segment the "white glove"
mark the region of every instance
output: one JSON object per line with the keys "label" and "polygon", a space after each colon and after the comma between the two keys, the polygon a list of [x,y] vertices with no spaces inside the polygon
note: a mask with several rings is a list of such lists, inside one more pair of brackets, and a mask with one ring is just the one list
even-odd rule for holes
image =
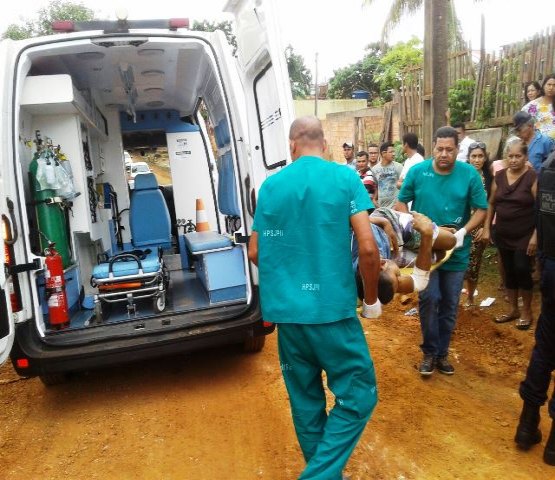
{"label": "white glove", "polygon": [[463,246],[464,240],[467,233],[466,229],[464,227],[455,232],[454,235],[456,239],[456,243],[454,248],[457,249]]}
{"label": "white glove", "polygon": [[381,305],[380,301],[378,299],[374,304],[370,305],[367,305],[363,299],[362,311],[361,314],[364,318],[376,319],[380,316],[382,312]]}

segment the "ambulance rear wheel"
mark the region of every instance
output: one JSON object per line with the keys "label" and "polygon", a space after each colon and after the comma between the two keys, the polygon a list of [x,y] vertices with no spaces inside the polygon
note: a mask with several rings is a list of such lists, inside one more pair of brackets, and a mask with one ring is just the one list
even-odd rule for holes
{"label": "ambulance rear wheel", "polygon": [[243,351],[249,353],[253,353],[260,352],[263,348],[265,344],[266,336],[264,335],[258,336],[248,337],[244,340],[243,347]]}
{"label": "ambulance rear wheel", "polygon": [[162,293],[153,299],[153,308],[155,313],[160,313],[164,311],[166,306],[166,297],[165,293]]}
{"label": "ambulance rear wheel", "polygon": [[66,373],[52,373],[50,374],[40,375],[39,378],[44,385],[48,387],[62,384],[67,381],[68,377]]}

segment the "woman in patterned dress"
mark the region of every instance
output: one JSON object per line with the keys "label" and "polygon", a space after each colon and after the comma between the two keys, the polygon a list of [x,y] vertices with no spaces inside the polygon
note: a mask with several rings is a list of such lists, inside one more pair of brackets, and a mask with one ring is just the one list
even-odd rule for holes
{"label": "woman in patterned dress", "polygon": [[535,127],[542,133],[555,139],[555,72],[545,78],[542,84],[543,95],[527,103],[521,110],[528,112],[535,120]]}

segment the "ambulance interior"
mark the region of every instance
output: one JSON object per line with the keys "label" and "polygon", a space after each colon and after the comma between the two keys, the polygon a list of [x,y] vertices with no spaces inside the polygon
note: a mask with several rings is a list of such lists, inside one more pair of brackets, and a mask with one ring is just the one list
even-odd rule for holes
{"label": "ambulance interior", "polygon": [[[54,272],[44,269],[33,272],[32,293],[41,305],[35,313],[39,330],[47,335],[61,335],[128,322],[162,318],[160,325],[169,325],[176,315],[247,304],[250,297],[246,245],[234,241],[234,232],[243,232],[244,219],[226,96],[211,46],[200,38],[139,37],[129,40],[124,37],[108,41],[70,40],[27,49],[20,58],[18,73],[18,165],[28,225],[22,225],[31,254],[44,256],[51,240],[62,261],[68,314],[64,316],[64,300]],[[124,158],[124,150],[130,152],[133,162],[150,160],[153,173],[136,175],[131,189]],[[199,323],[206,315],[180,315],[181,321]],[[168,163],[156,164],[166,148]]]}

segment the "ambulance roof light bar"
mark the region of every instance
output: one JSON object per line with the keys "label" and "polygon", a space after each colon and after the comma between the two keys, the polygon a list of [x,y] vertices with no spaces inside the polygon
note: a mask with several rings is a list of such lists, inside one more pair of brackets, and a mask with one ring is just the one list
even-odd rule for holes
{"label": "ambulance roof light bar", "polygon": [[67,20],[54,21],[51,25],[54,32],[61,33],[79,32],[84,31],[102,30],[106,33],[128,33],[130,29],[167,29],[173,31],[182,28],[189,28],[190,23],[188,18],[179,18],[151,20],[129,20],[125,19],[115,21],[107,20],[96,20],[80,22],[75,22]]}

